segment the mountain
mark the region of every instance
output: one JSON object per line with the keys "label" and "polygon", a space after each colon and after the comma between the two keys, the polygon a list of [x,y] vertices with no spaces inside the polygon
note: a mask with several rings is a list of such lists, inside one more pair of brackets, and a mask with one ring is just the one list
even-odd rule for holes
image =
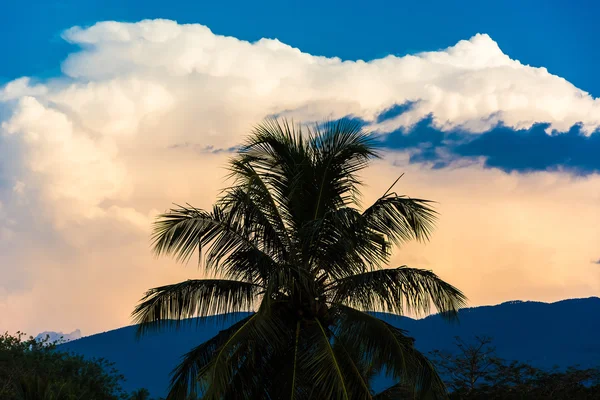
{"label": "mountain", "polygon": [[[459,323],[447,323],[437,314],[418,320],[381,313],[374,314],[392,324],[407,331],[416,341],[416,347],[425,353],[435,349],[454,350],[453,342],[455,335],[467,340],[477,335],[491,336],[499,356],[506,359],[527,362],[537,367],[550,368],[554,366],[565,367],[578,364],[582,367],[595,367],[600,365],[600,342],[597,335],[600,330],[600,298],[593,297],[584,299],[571,299],[552,303],[511,301],[498,305],[469,308],[459,311]],[[225,317],[209,317],[182,324],[179,330],[172,329],[147,335],[137,342],[135,338],[136,326],[130,326],[86,337],[63,344],[60,348],[90,357],[103,357],[115,363],[118,370],[127,377],[124,388],[129,391],[144,387],[154,396],[166,396],[170,371],[176,366],[181,355],[248,314],[236,314]]]}
{"label": "mountain", "polygon": [[66,333],[49,331],[45,331],[39,334],[34,338],[37,340],[42,340],[48,337],[49,342],[53,342],[60,341],[66,342],[79,339],[82,337],[81,330],[77,329],[70,333]]}

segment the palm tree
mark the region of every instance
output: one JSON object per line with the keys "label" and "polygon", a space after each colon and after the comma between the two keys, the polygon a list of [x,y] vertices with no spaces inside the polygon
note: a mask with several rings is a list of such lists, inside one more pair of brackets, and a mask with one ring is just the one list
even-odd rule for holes
{"label": "palm tree", "polygon": [[402,196],[391,191],[393,186],[371,206],[361,210],[358,175],[377,154],[373,137],[363,131],[358,123],[348,120],[320,124],[312,128],[272,119],[258,125],[230,163],[232,186],[224,190],[210,212],[190,206],[179,206],[158,217],[154,225],[153,245],[156,255],[169,254],[185,262],[198,250],[199,262],[213,279],[190,280],[149,290],[132,313],[140,334],[193,317],[251,311],[247,316],[184,355],[179,366],[173,371],[169,399],[181,399],[200,394],[206,399],[367,399],[374,398],[363,365],[393,377],[414,395],[446,394],[443,384],[428,360],[413,347],[413,340],[402,331],[367,312],[377,310],[400,314],[429,313],[431,305],[449,319],[454,318],[467,299],[461,292],[429,271],[404,266],[386,269],[392,247],[412,239],[428,240],[436,215],[430,201]]}

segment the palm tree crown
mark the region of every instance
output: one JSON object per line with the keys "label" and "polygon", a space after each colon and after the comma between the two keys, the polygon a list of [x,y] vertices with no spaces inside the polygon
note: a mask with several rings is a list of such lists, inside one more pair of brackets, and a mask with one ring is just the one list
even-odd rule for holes
{"label": "palm tree crown", "polygon": [[432,306],[449,318],[453,318],[466,299],[461,292],[429,271],[404,266],[386,269],[392,247],[409,240],[428,240],[436,215],[429,201],[399,195],[389,190],[369,207],[360,209],[358,173],[377,155],[374,140],[356,122],[345,120],[320,124],[312,128],[269,119],[257,127],[229,165],[234,184],[223,192],[210,212],[189,206],[175,208],[160,216],[154,226],[153,243],[156,254],[170,254],[185,262],[198,250],[206,273],[216,279],[190,280],[149,290],[133,313],[141,334],[147,330],[192,317],[246,311],[251,313],[210,340],[191,350],[173,372],[169,399],[184,399],[191,394],[201,394],[207,399],[375,399],[369,383],[373,373],[387,373],[412,394],[427,395],[444,394],[443,385],[428,360],[413,347],[413,340],[402,331],[366,312],[376,310],[397,313],[429,313]]}

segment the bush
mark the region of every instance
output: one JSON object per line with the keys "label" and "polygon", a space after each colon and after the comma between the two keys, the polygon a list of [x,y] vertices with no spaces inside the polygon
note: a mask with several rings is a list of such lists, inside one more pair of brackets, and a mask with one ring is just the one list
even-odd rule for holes
{"label": "bush", "polygon": [[24,340],[25,334],[18,332],[15,336],[4,333],[0,338],[0,399],[7,400],[63,400],[82,399],[93,400],[97,399],[107,400],[128,399],[120,384],[125,378],[117,372],[112,363],[104,359],[96,359],[86,360],[82,356],[60,351],[56,348],[57,342],[49,342],[48,338],[40,341],[30,337]]}

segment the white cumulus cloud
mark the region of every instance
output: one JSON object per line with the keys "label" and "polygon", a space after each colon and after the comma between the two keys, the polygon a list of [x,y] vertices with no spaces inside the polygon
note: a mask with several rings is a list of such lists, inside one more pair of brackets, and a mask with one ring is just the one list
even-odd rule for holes
{"label": "white cumulus cloud", "polygon": [[[545,69],[524,65],[506,55],[488,35],[479,34],[448,49],[399,57],[391,56],[366,62],[311,56],[276,40],[264,39],[252,43],[213,34],[207,27],[199,25],[179,25],[173,21],[155,20],[131,24],[103,22],[86,29],[76,27],[64,32],[65,40],[84,46],[81,52],[71,55],[63,65],[64,72],[70,77],[93,80],[120,76],[141,75],[151,79],[155,77],[192,78],[201,85],[197,89],[197,102],[215,97],[255,103],[261,109],[277,111],[299,108],[317,102],[338,103],[337,116],[349,111],[369,120],[379,111],[396,103],[419,101],[418,106],[410,113],[381,127],[387,129],[408,125],[432,112],[439,126],[446,128],[461,126],[473,131],[479,131],[500,120],[513,127],[528,127],[535,121],[551,122],[556,129],[564,130],[580,121],[590,130],[600,123],[600,103],[562,78],[551,74]],[[218,90],[201,82],[207,76],[218,82]],[[257,109],[251,104],[245,104],[250,108]]]}

